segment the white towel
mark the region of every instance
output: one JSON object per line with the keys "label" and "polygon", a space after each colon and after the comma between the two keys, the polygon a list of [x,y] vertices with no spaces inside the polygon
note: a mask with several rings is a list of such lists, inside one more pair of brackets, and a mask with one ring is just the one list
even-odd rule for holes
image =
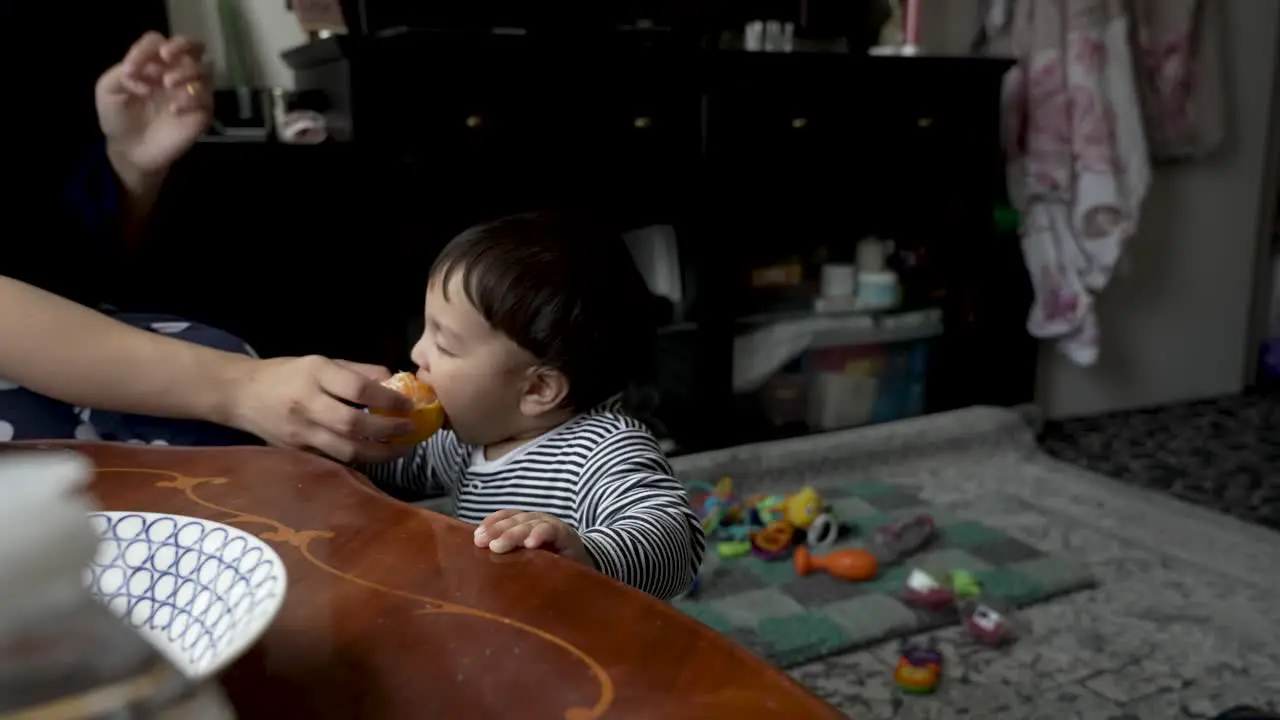
{"label": "white towel", "polygon": [[[1203,153],[1221,141],[1220,104],[1202,92],[1194,102],[1192,88],[1212,83],[1192,70],[1197,0],[995,0],[986,12],[987,51],[1011,53],[1019,62],[1005,77],[1003,105],[1010,197],[1023,215],[1022,248],[1035,293],[1026,328],[1035,337],[1055,340],[1060,351],[1077,364],[1087,367],[1097,362],[1101,341],[1093,298],[1107,286],[1138,226],[1141,206],[1152,180],[1148,129],[1158,124],[1159,154],[1184,157]],[[1216,51],[1207,61],[1216,69]]]}

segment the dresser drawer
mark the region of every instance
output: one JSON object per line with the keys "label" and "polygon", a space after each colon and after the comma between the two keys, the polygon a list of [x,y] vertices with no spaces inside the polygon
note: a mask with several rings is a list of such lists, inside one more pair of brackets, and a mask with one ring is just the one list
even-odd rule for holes
{"label": "dresser drawer", "polygon": [[708,150],[716,162],[741,170],[777,171],[792,167],[818,169],[848,160],[859,146],[860,122],[852,104],[840,98],[813,93],[791,92],[782,87],[723,90],[709,97],[707,122]]}
{"label": "dresser drawer", "polygon": [[593,164],[611,165],[624,172],[648,174],[670,170],[693,163],[697,158],[701,148],[700,97],[692,92],[683,93],[676,89],[614,87],[590,94],[582,107],[579,140],[587,162]]}

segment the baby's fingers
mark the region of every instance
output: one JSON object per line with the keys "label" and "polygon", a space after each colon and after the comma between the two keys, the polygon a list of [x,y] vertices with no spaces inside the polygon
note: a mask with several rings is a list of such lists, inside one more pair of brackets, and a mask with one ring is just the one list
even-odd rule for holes
{"label": "baby's fingers", "polygon": [[491,540],[496,539],[508,530],[518,525],[533,521],[539,517],[539,513],[515,510],[503,510],[494,513],[484,519],[477,528],[475,533],[478,546],[484,546]]}
{"label": "baby's fingers", "polygon": [[505,531],[497,538],[490,542],[488,546],[491,551],[499,554],[508,552],[525,544],[536,526],[528,523],[515,526]]}
{"label": "baby's fingers", "polygon": [[557,541],[559,534],[556,524],[548,521],[535,522],[523,543],[524,547],[532,549],[544,546],[548,549],[559,550]]}

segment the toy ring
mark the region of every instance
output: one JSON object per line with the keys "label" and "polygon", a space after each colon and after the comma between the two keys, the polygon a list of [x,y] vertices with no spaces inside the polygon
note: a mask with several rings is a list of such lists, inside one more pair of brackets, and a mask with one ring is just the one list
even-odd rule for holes
{"label": "toy ring", "polygon": [[807,544],[817,552],[828,552],[837,541],[839,533],[839,526],[835,519],[829,514],[822,514],[814,519],[807,532]]}
{"label": "toy ring", "polygon": [[787,523],[780,521],[775,521],[752,535],[752,541],[760,550],[770,553],[779,553],[785,551],[792,543],[795,532],[793,527]]}

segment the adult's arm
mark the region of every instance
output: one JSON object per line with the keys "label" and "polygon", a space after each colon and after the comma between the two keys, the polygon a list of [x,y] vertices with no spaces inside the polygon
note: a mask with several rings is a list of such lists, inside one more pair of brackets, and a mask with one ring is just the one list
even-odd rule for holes
{"label": "adult's arm", "polygon": [[165,179],[166,173],[144,174],[130,169],[105,140],[100,138],[84,150],[60,195],[81,225],[80,232],[86,232],[105,247],[116,247],[123,239],[124,247],[135,248],[140,242],[158,198]]}
{"label": "adult's arm", "polygon": [[129,169],[126,163],[118,157],[109,143],[106,147],[106,154],[113,170],[112,179],[119,183],[120,192],[118,205],[115,209],[116,224],[127,246],[134,247],[139,243],[148,225],[152,211],[160,194],[167,172],[148,174]]}
{"label": "adult's arm", "polygon": [[[74,405],[146,415],[203,420],[238,428],[280,446],[312,448],[343,461],[383,462],[405,453],[404,447],[382,442],[412,429],[412,423],[403,416],[412,408],[406,397],[376,382],[389,375],[386,369],[335,361],[317,356],[257,360],[133,328],[73,302],[8,277],[0,277],[0,376],[28,389]],[[352,405],[381,409],[393,417],[363,412]]]}
{"label": "adult's arm", "polygon": [[232,401],[253,360],[244,356],[220,351],[128,326],[71,301],[8,277],[0,277],[0,376],[26,388],[73,405],[150,415],[204,420],[232,425]]}

